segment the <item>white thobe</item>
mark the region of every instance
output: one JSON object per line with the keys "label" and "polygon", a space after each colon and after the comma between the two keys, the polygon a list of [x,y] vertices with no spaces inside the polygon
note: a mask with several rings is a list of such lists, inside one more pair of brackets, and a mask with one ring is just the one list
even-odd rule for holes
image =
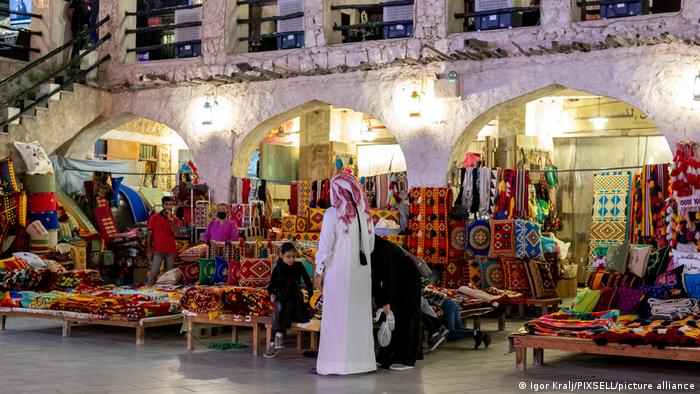
{"label": "white thobe", "polygon": [[[371,235],[368,232],[365,212],[360,212],[360,222],[362,226],[362,243],[360,239],[357,217],[347,226],[339,219],[335,208],[329,208],[324,216],[316,260],[316,272],[321,274],[325,269],[323,291],[323,312],[321,324],[319,351],[317,362],[317,372],[322,375],[337,374],[342,375],[368,372],[376,370],[371,314],[371,264],[370,257],[374,244],[373,228],[370,224]],[[361,243],[368,262],[366,266],[361,266],[359,255]]]}

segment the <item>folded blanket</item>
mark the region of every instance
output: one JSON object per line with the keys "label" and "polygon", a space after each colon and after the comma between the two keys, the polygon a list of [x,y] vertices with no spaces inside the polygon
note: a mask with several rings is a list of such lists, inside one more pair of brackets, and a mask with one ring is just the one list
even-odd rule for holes
{"label": "folded blanket", "polygon": [[180,301],[181,308],[186,311],[198,313],[204,313],[217,312],[223,309],[222,295],[223,291],[223,287],[205,286],[197,286],[186,290],[183,294]]}
{"label": "folded blanket", "polygon": [[698,322],[695,317],[690,316],[683,319],[674,321],[668,320],[644,320],[638,319],[624,326],[610,330],[606,332],[598,334],[593,338],[596,343],[601,346],[609,343],[618,343],[631,345],[635,346],[640,345],[650,345],[661,349],[668,346],[687,347],[696,347],[700,346],[700,328],[698,328]]}
{"label": "folded blanket", "polygon": [[612,328],[620,314],[619,310],[614,310],[599,312],[574,312],[568,309],[561,309],[560,311],[552,314],[542,316],[525,324],[526,331],[532,335],[542,335],[559,336],[583,338],[591,338],[600,333],[605,332]]}
{"label": "folded blanket", "polygon": [[481,290],[473,288],[469,286],[462,286],[456,290],[460,293],[485,301],[489,303],[496,308],[499,304],[499,301],[504,297],[501,295],[492,295]]}
{"label": "folded blanket", "polygon": [[683,319],[690,315],[700,314],[700,310],[697,300],[692,298],[670,299],[663,300],[659,299],[651,298],[648,300],[651,310],[651,318],[657,320],[666,320]]}
{"label": "folded blanket", "polygon": [[222,298],[225,309],[237,315],[254,316],[271,316],[275,305],[270,301],[268,293],[266,289],[260,289],[244,287],[234,287],[223,290]]}

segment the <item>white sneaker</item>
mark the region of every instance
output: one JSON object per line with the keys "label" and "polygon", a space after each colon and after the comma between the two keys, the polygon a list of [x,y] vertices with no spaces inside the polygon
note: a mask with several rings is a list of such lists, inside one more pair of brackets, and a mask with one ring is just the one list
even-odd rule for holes
{"label": "white sneaker", "polygon": [[413,369],[415,368],[414,366],[410,366],[401,364],[392,364],[389,369],[395,371],[401,371]]}
{"label": "white sneaker", "polygon": [[281,333],[277,333],[274,338],[274,348],[277,349],[281,349],[285,347],[284,341],[284,337]]}

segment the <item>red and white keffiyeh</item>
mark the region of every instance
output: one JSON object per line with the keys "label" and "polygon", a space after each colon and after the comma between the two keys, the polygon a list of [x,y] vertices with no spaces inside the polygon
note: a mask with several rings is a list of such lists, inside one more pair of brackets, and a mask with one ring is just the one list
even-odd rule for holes
{"label": "red and white keffiyeh", "polygon": [[371,216],[369,210],[369,203],[364,193],[360,184],[355,176],[351,174],[341,173],[337,173],[331,178],[330,197],[332,206],[336,209],[339,219],[346,224],[346,229],[356,215],[355,209],[353,205],[353,200],[357,206],[357,210],[363,210],[368,224],[367,228],[371,230]]}

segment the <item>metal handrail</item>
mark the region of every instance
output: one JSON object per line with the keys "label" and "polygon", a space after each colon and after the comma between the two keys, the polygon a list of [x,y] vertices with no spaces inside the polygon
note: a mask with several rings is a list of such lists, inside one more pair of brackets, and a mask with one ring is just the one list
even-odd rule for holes
{"label": "metal handrail", "polygon": [[596,6],[607,5],[611,5],[619,3],[626,3],[624,4],[633,3],[638,3],[642,1],[643,0],[598,0],[594,1],[580,1],[575,4],[579,7]]}
{"label": "metal handrail", "polygon": [[535,6],[533,7],[515,7],[485,11],[476,12],[470,13],[455,13],[454,17],[458,19],[462,19],[470,17],[477,17],[495,15],[506,14],[514,12],[526,12],[539,11],[541,7]]}
{"label": "metal handrail", "polygon": [[[42,84],[55,77],[64,71],[68,67],[64,65],[64,66],[54,71],[40,80],[16,95],[10,99],[6,100],[4,103],[0,104],[0,108],[4,107],[10,104],[27,93],[33,90]],[[79,60],[85,57],[91,53],[105,42],[112,37],[111,33],[108,33],[98,41],[91,49],[87,50],[75,57],[70,60],[69,65],[75,63]]]}
{"label": "metal handrail", "polygon": [[387,7],[392,7],[410,5],[414,5],[414,0],[399,0],[397,1],[390,1],[373,4],[353,4],[335,5],[331,5],[331,10],[355,9],[360,10],[373,9]]}
{"label": "metal handrail", "polygon": [[146,46],[132,48],[128,48],[126,51],[127,53],[136,52],[144,52],[164,48],[171,47],[177,45],[190,45],[201,44],[201,40],[190,40],[188,41],[183,41],[164,44],[161,44]]}
{"label": "metal handrail", "polygon": [[43,18],[42,15],[31,13],[16,11],[10,10],[9,8],[1,7],[0,8],[0,14],[5,15],[9,15],[14,14],[12,15],[26,16],[41,19]]}
{"label": "metal handrail", "polygon": [[401,21],[381,22],[368,23],[351,25],[334,25],[333,28],[334,31],[341,31],[355,29],[368,29],[378,27],[390,26],[403,25],[413,24],[415,22],[412,20],[405,20]]}
{"label": "metal handrail", "polygon": [[40,52],[40,50],[35,48],[17,45],[5,43],[0,43],[0,48],[5,48],[21,50],[26,50],[31,52],[38,53]]}
{"label": "metal handrail", "polygon": [[23,33],[27,33],[31,35],[37,35],[41,36],[43,32],[39,31],[34,31],[27,29],[23,28],[19,28],[12,26],[10,26],[0,25],[0,29],[8,30]]}
{"label": "metal handrail", "polygon": [[34,101],[24,108],[17,114],[3,121],[0,125],[0,130],[4,129],[4,127],[10,124],[18,119],[27,112],[33,109],[39,104],[47,101],[53,95],[63,90],[68,86],[72,84],[76,79],[81,78],[89,73],[107,61],[112,57],[108,54],[99,60],[94,64],[85,70],[82,70],[64,81],[59,87],[44,95]]}
{"label": "metal handrail", "polygon": [[193,4],[191,5],[185,5],[166,7],[150,10],[145,11],[129,12],[128,11],[124,14],[127,16],[140,16],[157,15],[161,15],[168,14],[175,11],[188,9],[201,8],[203,4]]}
{"label": "metal handrail", "polygon": [[177,24],[171,24],[159,25],[147,27],[132,29],[127,29],[124,34],[135,34],[151,32],[155,31],[174,30],[180,28],[194,27],[198,27],[202,25],[202,21],[194,21],[190,22],[186,22]]}
{"label": "metal handrail", "polygon": [[38,59],[28,64],[24,67],[11,75],[0,81],[0,86],[2,86],[26,73],[26,72],[66,49],[72,46],[78,39],[82,39],[88,36],[90,32],[95,30],[103,25],[111,19],[109,15],[99,22],[92,28],[87,31],[82,32],[77,36]]}
{"label": "metal handrail", "polygon": [[304,16],[304,12],[297,12],[289,14],[278,16],[273,16],[257,18],[243,19],[237,19],[237,24],[261,23],[265,22],[276,21],[286,20],[298,18]]}
{"label": "metal handrail", "polygon": [[242,37],[238,39],[239,42],[248,41],[258,41],[265,38],[275,38],[287,35],[298,34],[305,33],[302,31],[291,31],[289,32],[278,32],[266,34],[258,35],[260,36],[246,37]]}

